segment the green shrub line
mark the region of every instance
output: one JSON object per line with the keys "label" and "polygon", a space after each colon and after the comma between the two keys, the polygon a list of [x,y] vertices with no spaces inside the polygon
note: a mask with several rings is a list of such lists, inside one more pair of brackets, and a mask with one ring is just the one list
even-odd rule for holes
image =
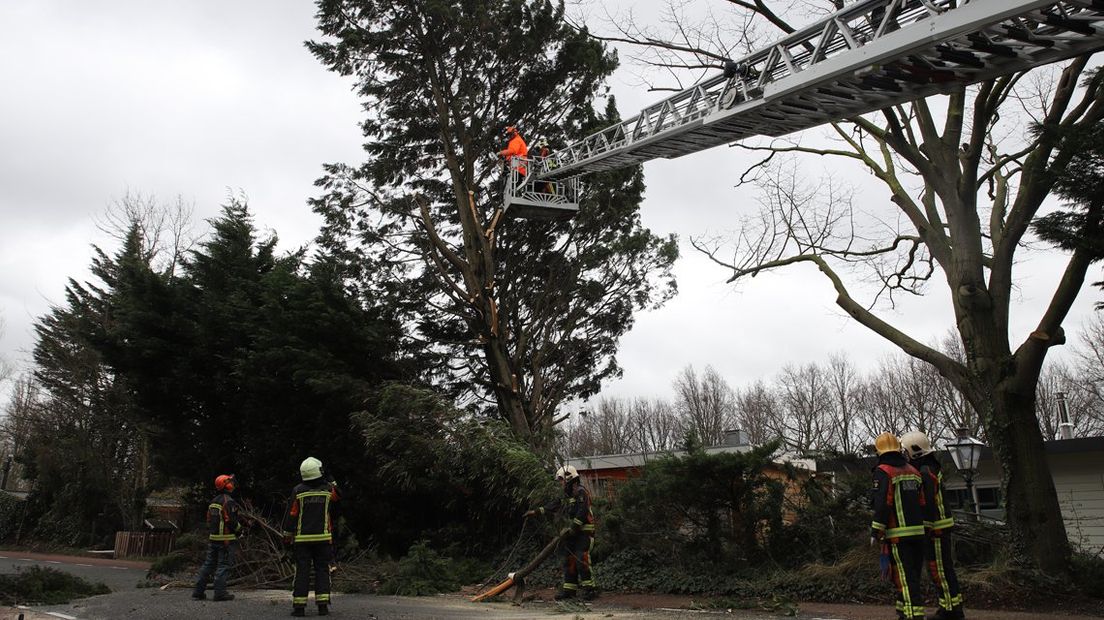
{"label": "green shrub line", "polygon": [[110,589],[102,583],[91,583],[83,579],[55,569],[32,566],[25,569],[18,569],[15,574],[0,575],[0,604],[5,605],[30,604],[54,605],[67,603],[74,599],[109,593]]}

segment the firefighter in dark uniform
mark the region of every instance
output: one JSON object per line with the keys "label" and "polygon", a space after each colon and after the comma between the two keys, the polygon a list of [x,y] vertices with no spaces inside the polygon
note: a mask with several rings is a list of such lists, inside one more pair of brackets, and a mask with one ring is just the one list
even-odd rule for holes
{"label": "firefighter in dark uniform", "polygon": [[889,432],[876,437],[875,446],[878,453],[878,464],[873,470],[873,487],[871,493],[873,513],[871,542],[881,541],[883,555],[888,561],[890,574],[897,592],[896,607],[898,618],[905,620],[924,619],[923,595],[919,586],[924,559],[925,539],[924,517],[925,501],[922,482],[919,472],[909,464],[901,449],[901,445],[897,437]]}
{"label": "firefighter in dark uniform", "polygon": [[238,545],[238,536],[243,534],[242,522],[239,516],[240,508],[238,502],[230,496],[236,488],[235,476],[223,474],[215,478],[215,488],[219,493],[210,501],[206,515],[206,524],[209,542],[206,558],[200,569],[191,597],[198,600],[206,599],[206,582],[213,572],[214,601],[227,601],[235,598],[225,590],[229,571],[232,566]]}
{"label": "firefighter in dark uniform", "polygon": [[925,504],[925,525],[927,532],[927,554],[929,573],[938,593],[938,608],[932,620],[963,620],[965,616],[962,606],[962,599],[953,559],[951,534],[954,524],[953,519],[947,511],[943,498],[941,465],[935,457],[933,448],[928,437],[923,432],[913,431],[902,436],[901,442],[910,462],[920,473],[924,488]]}
{"label": "firefighter in dark uniform", "polygon": [[582,588],[581,599],[592,600],[597,597],[597,588],[591,568],[591,554],[595,533],[595,524],[589,491],[583,486],[576,468],[569,465],[560,468],[556,473],[556,480],[560,482],[563,489],[563,497],[537,509],[526,512],[525,517],[549,514],[562,513],[570,523],[560,531],[562,539],[559,549],[563,560],[563,586],[555,596],[555,600],[574,598]]}
{"label": "firefighter in dark uniform", "polygon": [[304,616],[309,594],[312,569],[315,578],[314,589],[319,616],[328,615],[330,602],[330,582],[329,567],[332,556],[333,532],[335,504],[339,499],[336,484],[323,477],[322,464],[317,458],[309,457],[300,464],[301,483],[294,488],[283,526],[284,542],[293,543],[296,568],[293,586],[293,607],[292,616]]}

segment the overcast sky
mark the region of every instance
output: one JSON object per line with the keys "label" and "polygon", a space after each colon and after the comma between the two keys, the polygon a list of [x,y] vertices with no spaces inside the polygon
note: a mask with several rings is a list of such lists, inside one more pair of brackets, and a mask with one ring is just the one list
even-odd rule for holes
{"label": "overcast sky", "polygon": [[[306,205],[323,162],[360,162],[359,106],[347,80],[326,71],[301,45],[313,33],[313,3],[288,1],[186,2],[39,2],[0,2],[0,293],[0,315],[6,325],[0,340],[0,356],[26,369],[33,340],[32,322],[62,300],[67,278],[86,279],[92,244],[110,244],[93,219],[129,191],[194,204],[197,220],[213,217],[230,191],[246,193],[259,225],[277,233],[285,250],[310,242],[320,223]],[[605,393],[620,396],[669,396],[672,377],[683,367],[713,365],[735,386],[773,377],[785,364],[825,360],[832,352],[845,351],[864,370],[894,350],[836,307],[831,284],[810,265],[763,274],[736,287],[724,283],[728,274],[695,253],[685,241],[691,236],[734,230],[740,217],[757,209],[754,190],[734,187],[734,180],[753,158],[735,148],[722,147],[679,159],[645,164],[647,195],[643,208],[644,224],[661,234],[676,233],[683,239],[683,256],[676,269],[681,294],[661,309],[640,314],[619,355],[625,377],[609,385]],[[1011,312],[1017,341],[1034,327],[1065,261],[1055,251],[1021,254],[1018,296]],[[936,282],[927,298],[902,300],[896,309],[882,308],[882,316],[922,342],[938,341],[953,325],[945,287]],[[867,211],[895,218],[887,194],[862,171],[840,167],[835,173],[859,186],[858,200]],[[624,118],[660,96],[643,91],[625,70],[612,85]],[[1073,336],[1101,293],[1086,287],[1066,325]],[[805,167],[819,175],[815,160]]]}

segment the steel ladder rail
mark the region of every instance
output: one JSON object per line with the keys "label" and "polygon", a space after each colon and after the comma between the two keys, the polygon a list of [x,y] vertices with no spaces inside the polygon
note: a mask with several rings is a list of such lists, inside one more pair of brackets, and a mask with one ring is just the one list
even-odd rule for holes
{"label": "steel ladder rail", "polygon": [[650,106],[636,116],[570,144],[553,155],[559,167],[537,171],[535,179],[560,179],[632,165],[653,159],[677,157],[752,136],[779,136],[944,92],[987,79],[1048,64],[1104,48],[1104,0],[973,0],[959,6],[952,0],[864,0],[851,5],[731,64],[738,71],[714,76]]}

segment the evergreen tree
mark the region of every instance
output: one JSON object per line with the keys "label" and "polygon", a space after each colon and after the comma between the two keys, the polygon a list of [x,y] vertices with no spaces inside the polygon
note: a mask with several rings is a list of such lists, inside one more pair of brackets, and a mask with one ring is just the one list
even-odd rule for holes
{"label": "evergreen tree", "polygon": [[[349,435],[349,418],[377,382],[402,377],[394,356],[396,328],[374,309],[366,309],[349,298],[325,261],[307,266],[301,252],[277,257],[275,237],[259,238],[246,204],[233,200],[211,224],[214,232],[184,264],[183,276],[163,291],[150,290],[126,316],[126,340],[112,358],[132,382],[143,412],[153,426],[159,470],[175,479],[204,482],[220,473],[233,472],[256,495],[281,495],[294,476],[299,462],[308,455],[318,456],[336,475],[355,472],[362,452],[359,439]],[[346,477],[344,486],[355,487],[355,478]]]}
{"label": "evergreen tree", "polygon": [[104,345],[114,339],[129,277],[149,273],[148,256],[144,255],[136,228],[132,228],[117,256],[109,256],[96,247],[91,270],[97,282],[79,283],[71,279],[66,289],[66,303],[52,308],[50,313],[36,322],[35,377],[46,393],[45,400],[28,408],[26,421],[30,436],[24,442],[21,460],[26,466],[25,475],[37,481],[30,501],[37,525],[34,536],[75,545],[99,543],[121,528],[136,528],[144,514],[147,474],[145,433],[129,381],[107,362]]}
{"label": "evergreen tree", "polygon": [[517,124],[528,137],[547,136],[554,145],[618,121],[611,99],[603,114],[593,108],[603,81],[616,67],[616,57],[587,34],[564,23],[563,4],[537,0],[419,2],[415,1],[323,0],[318,3],[319,28],[325,39],[307,44],[324,65],[341,74],[355,76],[364,107],[365,162],[360,166],[328,165],[314,207],[326,220],[319,240],[328,253],[348,266],[344,275],[357,283],[361,294],[386,297],[409,327],[409,345],[424,344],[426,376],[447,385],[452,393],[486,403],[530,444],[544,444],[561,402],[596,394],[601,381],[620,372],[614,356],[619,338],[631,327],[634,310],[664,302],[675,290],[669,271],[678,253],[673,239],[660,239],[639,224],[639,204],[644,188],[639,167],[589,177],[581,212],[573,222],[532,222],[509,218],[492,224],[503,198],[497,180],[503,128]]}
{"label": "evergreen tree", "polygon": [[[1090,128],[1036,126],[1036,133],[1055,132],[1060,134],[1064,149],[1073,153],[1066,166],[1058,171],[1053,192],[1066,201],[1067,209],[1055,211],[1036,219],[1032,224],[1037,235],[1059,247],[1072,252],[1080,250],[1090,260],[1095,262],[1104,259],[1104,122],[1098,122]],[[1097,302],[1097,309],[1104,308],[1104,302]],[[1096,286],[1104,288],[1104,282],[1096,282]]]}

